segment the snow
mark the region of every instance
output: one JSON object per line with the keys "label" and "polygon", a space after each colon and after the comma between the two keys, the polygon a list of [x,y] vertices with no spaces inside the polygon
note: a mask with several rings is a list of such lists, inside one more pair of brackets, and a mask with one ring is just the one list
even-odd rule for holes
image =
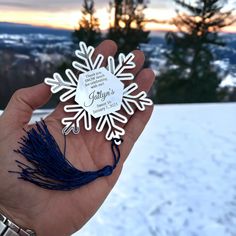
{"label": "snow", "polygon": [[225,79],[221,82],[220,87],[236,87],[236,74],[232,75],[233,74],[228,74]]}
{"label": "snow", "polygon": [[22,60],[28,60],[31,58],[27,55],[21,54],[15,54],[15,58]]}
{"label": "snow", "polygon": [[227,59],[219,60],[214,61],[214,65],[218,66],[221,70],[226,71],[229,69],[230,65],[230,61],[227,57]]}
{"label": "snow", "polygon": [[[236,111],[236,102],[227,104],[175,105],[156,106],[152,118],[131,153],[125,165],[120,179],[105,202],[96,214],[75,236],[130,236],[232,236],[236,235],[236,161],[235,157],[236,151],[236,127],[235,123]],[[44,110],[42,114],[38,113],[35,118],[45,114]]]}
{"label": "snow", "polygon": [[236,128],[235,124],[236,110],[236,104],[214,104],[210,105],[181,105],[157,106],[149,124],[135,146],[123,170],[122,176],[103,206],[84,228],[73,236],[103,236],[107,235],[118,236],[122,235],[143,236],[236,236],[236,161],[235,157],[236,151]]}

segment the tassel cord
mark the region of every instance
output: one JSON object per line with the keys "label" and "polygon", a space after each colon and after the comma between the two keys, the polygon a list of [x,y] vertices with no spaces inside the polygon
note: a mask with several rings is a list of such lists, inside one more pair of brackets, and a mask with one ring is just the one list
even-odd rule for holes
{"label": "tassel cord", "polygon": [[103,177],[111,175],[119,162],[120,158],[120,152],[119,147],[116,143],[124,140],[116,139],[111,139],[111,148],[114,160],[113,166],[108,165],[97,171],[82,171],[74,167],[70,161],[66,159],[66,136],[64,136],[64,149],[63,154],[61,151],[53,136],[50,133],[45,122],[43,120],[36,123],[36,128],[33,128],[29,131],[25,131],[26,135],[22,137],[19,143],[20,145],[19,149],[13,151],[20,154],[27,160],[28,164],[26,164],[16,159],[17,166],[20,168],[20,171],[8,171],[11,173],[18,174],[18,178],[32,183],[42,188],[53,190],[69,191],[78,188],[95,180],[100,177]]}

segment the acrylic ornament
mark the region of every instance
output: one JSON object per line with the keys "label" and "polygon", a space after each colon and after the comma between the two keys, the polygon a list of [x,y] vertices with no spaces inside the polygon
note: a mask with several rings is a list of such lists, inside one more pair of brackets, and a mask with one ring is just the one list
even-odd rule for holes
{"label": "acrylic ornament", "polygon": [[[121,138],[125,133],[125,129],[118,124],[124,124],[128,122],[127,118],[121,110],[124,110],[127,115],[133,115],[136,108],[144,112],[146,106],[152,105],[152,101],[147,96],[145,91],[137,92],[139,86],[134,82],[134,75],[129,71],[136,66],[134,62],[135,55],[130,53],[126,56],[123,54],[119,54],[117,64],[113,56],[109,56],[106,62],[103,55],[99,54],[93,59],[95,50],[93,46],[87,46],[84,42],[80,42],[79,49],[74,52],[79,61],[73,61],[72,66],[78,71],[78,75],[74,73],[71,69],[66,69],[65,73],[68,80],[66,80],[58,73],[54,73],[53,78],[46,78],[45,83],[50,86],[52,93],[57,93],[63,91],[60,97],[61,102],[66,102],[72,98],[75,103],[64,106],[64,110],[69,116],[62,119],[63,128],[62,133],[67,136],[70,133],[78,134],[80,130],[81,120],[83,120],[84,127],[87,131],[92,129],[92,119],[97,118],[96,131],[100,132],[106,129],[106,133],[105,138],[110,141],[115,139],[118,146],[121,142]],[[129,85],[125,86],[124,81],[133,81]],[[103,65],[107,64],[106,69]]]}
{"label": "acrylic ornament", "polygon": [[[127,123],[129,119],[123,114],[133,115],[136,108],[142,111],[147,106],[153,104],[144,91],[138,93],[138,85],[134,82],[134,75],[129,71],[135,67],[134,59],[135,55],[131,53],[126,56],[122,54],[119,55],[117,65],[111,55],[106,61],[103,55],[99,55],[94,59],[94,48],[81,42],[76,53],[78,60],[73,62],[73,67],[78,71],[78,75],[68,68],[65,72],[67,80],[63,79],[59,73],[55,73],[52,78],[46,78],[45,83],[51,86],[51,91],[54,93],[63,92],[60,98],[61,102],[67,102],[68,105],[64,106],[64,110],[69,116],[62,119],[64,140],[64,148],[63,152],[50,132],[45,121],[38,122],[28,131],[25,130],[25,134],[19,141],[19,148],[15,150],[25,161],[16,160],[18,170],[9,171],[10,173],[18,175],[18,178],[48,190],[68,191],[77,189],[94,181],[99,178],[112,175],[119,162],[121,156],[118,144],[122,142],[121,136],[125,134],[124,128],[119,125]],[[96,130],[99,132],[106,128],[106,139],[111,141],[110,144],[114,163],[106,165],[102,168],[97,170],[81,170],[76,168],[66,157],[66,135],[70,133],[78,134],[82,123],[86,130],[92,130],[92,119],[97,119]],[[130,81],[129,85],[125,85],[124,81]],[[72,98],[75,102],[70,102]],[[107,64],[106,68],[103,66]]]}

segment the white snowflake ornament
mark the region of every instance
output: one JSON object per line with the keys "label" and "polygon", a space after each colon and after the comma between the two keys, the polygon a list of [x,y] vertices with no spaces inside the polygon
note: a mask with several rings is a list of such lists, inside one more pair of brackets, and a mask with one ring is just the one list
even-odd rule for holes
{"label": "white snowflake ornament", "polygon": [[[124,114],[124,112],[120,113],[122,109],[129,115],[133,115],[136,108],[142,111],[145,110],[145,107],[153,104],[144,91],[136,93],[138,86],[136,83],[132,83],[125,87],[124,81],[130,81],[134,80],[134,75],[128,70],[135,68],[134,58],[134,54],[130,53],[126,56],[124,54],[120,54],[118,58],[118,65],[116,65],[114,58],[109,56],[106,62],[104,56],[100,54],[95,58],[93,58],[95,49],[91,46],[87,46],[84,42],[80,42],[79,48],[75,53],[79,60],[72,63],[73,67],[80,73],[78,78],[73,71],[68,68],[65,73],[69,80],[64,80],[59,73],[54,73],[53,78],[46,78],[45,83],[51,86],[52,93],[64,92],[60,97],[61,102],[65,102],[73,98],[76,104],[67,105],[64,107],[64,111],[71,115],[62,119],[62,123],[64,126],[62,133],[67,136],[70,132],[78,134],[80,130],[80,121],[83,120],[84,127],[87,131],[92,129],[92,118],[98,119],[96,130],[100,132],[107,128],[106,135],[106,139],[111,141],[113,138],[118,146],[121,142],[121,138],[125,133],[123,126],[119,126],[119,124],[125,124],[129,121]],[[107,63],[107,68],[102,66]]]}

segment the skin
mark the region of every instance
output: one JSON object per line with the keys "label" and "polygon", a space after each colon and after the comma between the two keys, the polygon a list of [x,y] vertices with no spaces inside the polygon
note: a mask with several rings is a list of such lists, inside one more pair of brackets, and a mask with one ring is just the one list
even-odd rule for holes
{"label": "skin", "polygon": [[[122,171],[122,167],[138,137],[142,132],[150,117],[153,110],[152,106],[147,107],[143,112],[136,110],[135,113],[124,126],[126,132],[123,143],[120,147],[121,159],[117,167],[111,176],[100,178],[93,182],[77,190],[66,192],[46,190],[38,187],[30,183],[17,179],[16,175],[8,173],[8,170],[18,170],[15,160],[24,160],[16,153],[12,151],[18,148],[18,140],[24,135],[23,128],[28,130],[33,127],[29,123],[33,111],[38,108],[47,103],[51,96],[50,87],[42,83],[32,87],[18,90],[13,96],[4,112],[0,118],[0,167],[0,211],[21,227],[32,229],[40,236],[63,236],[69,235],[77,231],[92,217],[102,204],[110,192],[117,181]],[[67,150],[66,157],[78,168],[82,170],[96,170],[103,167],[108,164],[112,164],[113,159],[111,151],[110,143],[104,139],[105,133],[97,133],[94,128],[89,132],[81,129],[80,135],[75,135],[71,134],[67,136]],[[151,69],[142,69],[144,61],[144,54],[139,50],[134,51],[136,68],[131,71],[136,76],[135,80],[141,90],[148,92],[152,85],[155,77]],[[45,120],[46,124],[62,150],[63,150],[63,142],[61,118],[66,116],[63,110],[64,104],[59,104],[56,108]],[[112,41],[106,40],[99,45],[96,49],[95,54],[102,53],[106,58],[111,55],[115,55],[117,48],[116,44]]]}

